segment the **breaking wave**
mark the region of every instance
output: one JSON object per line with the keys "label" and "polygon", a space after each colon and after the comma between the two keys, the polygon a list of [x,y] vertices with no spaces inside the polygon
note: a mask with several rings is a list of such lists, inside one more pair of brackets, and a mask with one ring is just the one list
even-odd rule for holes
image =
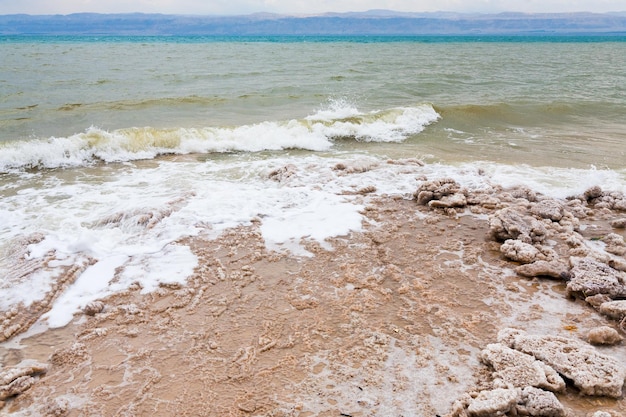
{"label": "breaking wave", "polygon": [[362,112],[352,105],[342,101],[335,101],[306,118],[283,121],[266,121],[261,123],[231,127],[173,128],[136,127],[107,131],[92,126],[84,132],[65,137],[55,137],[0,143],[0,172],[32,168],[52,168],[88,165],[97,161],[116,162],[154,158],[159,155],[222,152],[257,152],[269,150],[299,149],[315,151],[324,151],[332,148],[334,139],[345,138],[366,142],[401,142],[411,135],[419,133],[428,125],[438,120],[440,116],[431,105],[425,104],[409,107],[399,107],[368,112]]}

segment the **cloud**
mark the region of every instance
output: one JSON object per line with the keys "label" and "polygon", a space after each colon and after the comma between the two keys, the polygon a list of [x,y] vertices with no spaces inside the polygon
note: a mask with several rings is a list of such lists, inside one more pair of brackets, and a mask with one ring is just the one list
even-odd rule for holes
{"label": "cloud", "polygon": [[489,12],[514,11],[529,12],[563,12],[586,11],[600,12],[626,10],[626,0],[440,0],[436,2],[429,0],[249,0],[76,0],[0,0],[0,14],[22,13],[37,14],[66,14],[78,12],[117,13],[139,12],[150,13],[197,14],[245,14],[257,12],[296,13],[310,13],[358,11],[373,9],[384,9],[419,12],[428,11]]}

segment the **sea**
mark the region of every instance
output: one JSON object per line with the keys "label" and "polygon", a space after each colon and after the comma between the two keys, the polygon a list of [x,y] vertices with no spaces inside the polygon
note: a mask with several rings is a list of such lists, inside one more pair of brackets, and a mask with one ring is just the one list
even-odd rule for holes
{"label": "sea", "polygon": [[[234,37],[0,36],[0,313],[43,302],[69,267],[78,265],[79,277],[56,294],[50,308],[33,327],[40,329],[65,327],[85,305],[139,283],[146,293],[165,283],[184,283],[199,263],[184,239],[200,235],[211,240],[230,228],[258,223],[268,249],[313,257],[302,245],[303,239],[314,240],[332,251],[326,239],[362,230],[367,198],[410,198],[422,180],[449,177],[469,188],[524,185],[549,196],[564,198],[598,185],[606,190],[626,192],[626,36],[477,36],[387,37]],[[352,167],[354,175],[345,175],[345,167]]]}

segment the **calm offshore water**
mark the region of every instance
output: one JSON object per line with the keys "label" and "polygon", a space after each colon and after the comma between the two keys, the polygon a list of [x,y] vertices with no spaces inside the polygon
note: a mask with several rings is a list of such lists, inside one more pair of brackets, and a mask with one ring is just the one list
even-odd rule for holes
{"label": "calm offshore water", "polygon": [[[362,198],[344,192],[374,185],[377,194],[410,195],[418,184],[415,178],[452,176],[466,186],[479,187],[487,182],[508,185],[520,183],[562,198],[593,185],[626,192],[626,39],[622,37],[598,38],[335,38],[202,39],[198,38],[0,38],[0,272],[0,311],[43,298],[65,265],[85,264],[85,271],[44,318],[51,327],[64,325],[79,306],[140,280],[146,291],[163,281],[184,281],[197,262],[189,248],[173,243],[207,228],[218,234],[222,229],[262,218],[262,231],[268,247],[307,255],[297,242],[303,237],[319,240],[360,229]],[[269,173],[287,165],[294,167],[295,174],[278,183]],[[332,167],[345,162],[365,168],[348,176]],[[387,164],[387,159],[418,158],[426,166]],[[53,253],[54,261],[36,263]]]}

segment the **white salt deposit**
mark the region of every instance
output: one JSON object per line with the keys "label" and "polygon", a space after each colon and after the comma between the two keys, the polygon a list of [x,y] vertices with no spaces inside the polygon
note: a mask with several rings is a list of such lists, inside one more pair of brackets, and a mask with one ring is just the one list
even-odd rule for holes
{"label": "white salt deposit", "polygon": [[[28,246],[24,261],[35,262],[50,258],[36,273],[4,279],[14,284],[4,287],[1,307],[4,311],[21,302],[27,305],[43,298],[64,266],[94,262],[56,302],[45,318],[52,327],[62,326],[87,303],[124,288],[137,280],[147,292],[166,282],[184,282],[197,263],[189,248],[174,244],[176,240],[201,232],[217,235],[226,228],[249,224],[254,219],[260,219],[260,229],[267,247],[272,250],[288,250],[298,255],[310,255],[301,244],[302,239],[314,240],[327,249],[332,249],[325,239],[360,230],[363,217],[361,213],[368,196],[359,194],[357,190],[370,189],[370,195],[394,195],[409,199],[422,178],[453,177],[464,187],[480,190],[495,182],[505,186],[523,183],[544,193],[561,196],[579,193],[589,184],[601,184],[622,192],[626,186],[620,173],[614,171],[545,169],[474,163],[456,167],[451,165],[402,163],[389,164],[384,158],[361,155],[327,157],[318,155],[292,157],[287,154],[272,156],[242,154],[200,162],[194,161],[150,161],[127,165],[109,165],[97,169],[83,168],[72,171],[52,171],[36,174],[14,174],[10,188],[5,181],[5,190],[15,189],[0,201],[0,217],[7,220],[0,229],[0,264],[5,266],[14,261],[8,254],[9,248],[22,238],[37,233],[43,234],[44,239]],[[424,108],[394,109],[385,117],[376,116],[382,124],[388,116],[394,119],[430,117]],[[292,176],[276,180],[270,178],[270,172],[290,164],[296,167]],[[114,285],[113,280],[116,268],[121,268]],[[308,122],[327,117],[321,113]]]}

